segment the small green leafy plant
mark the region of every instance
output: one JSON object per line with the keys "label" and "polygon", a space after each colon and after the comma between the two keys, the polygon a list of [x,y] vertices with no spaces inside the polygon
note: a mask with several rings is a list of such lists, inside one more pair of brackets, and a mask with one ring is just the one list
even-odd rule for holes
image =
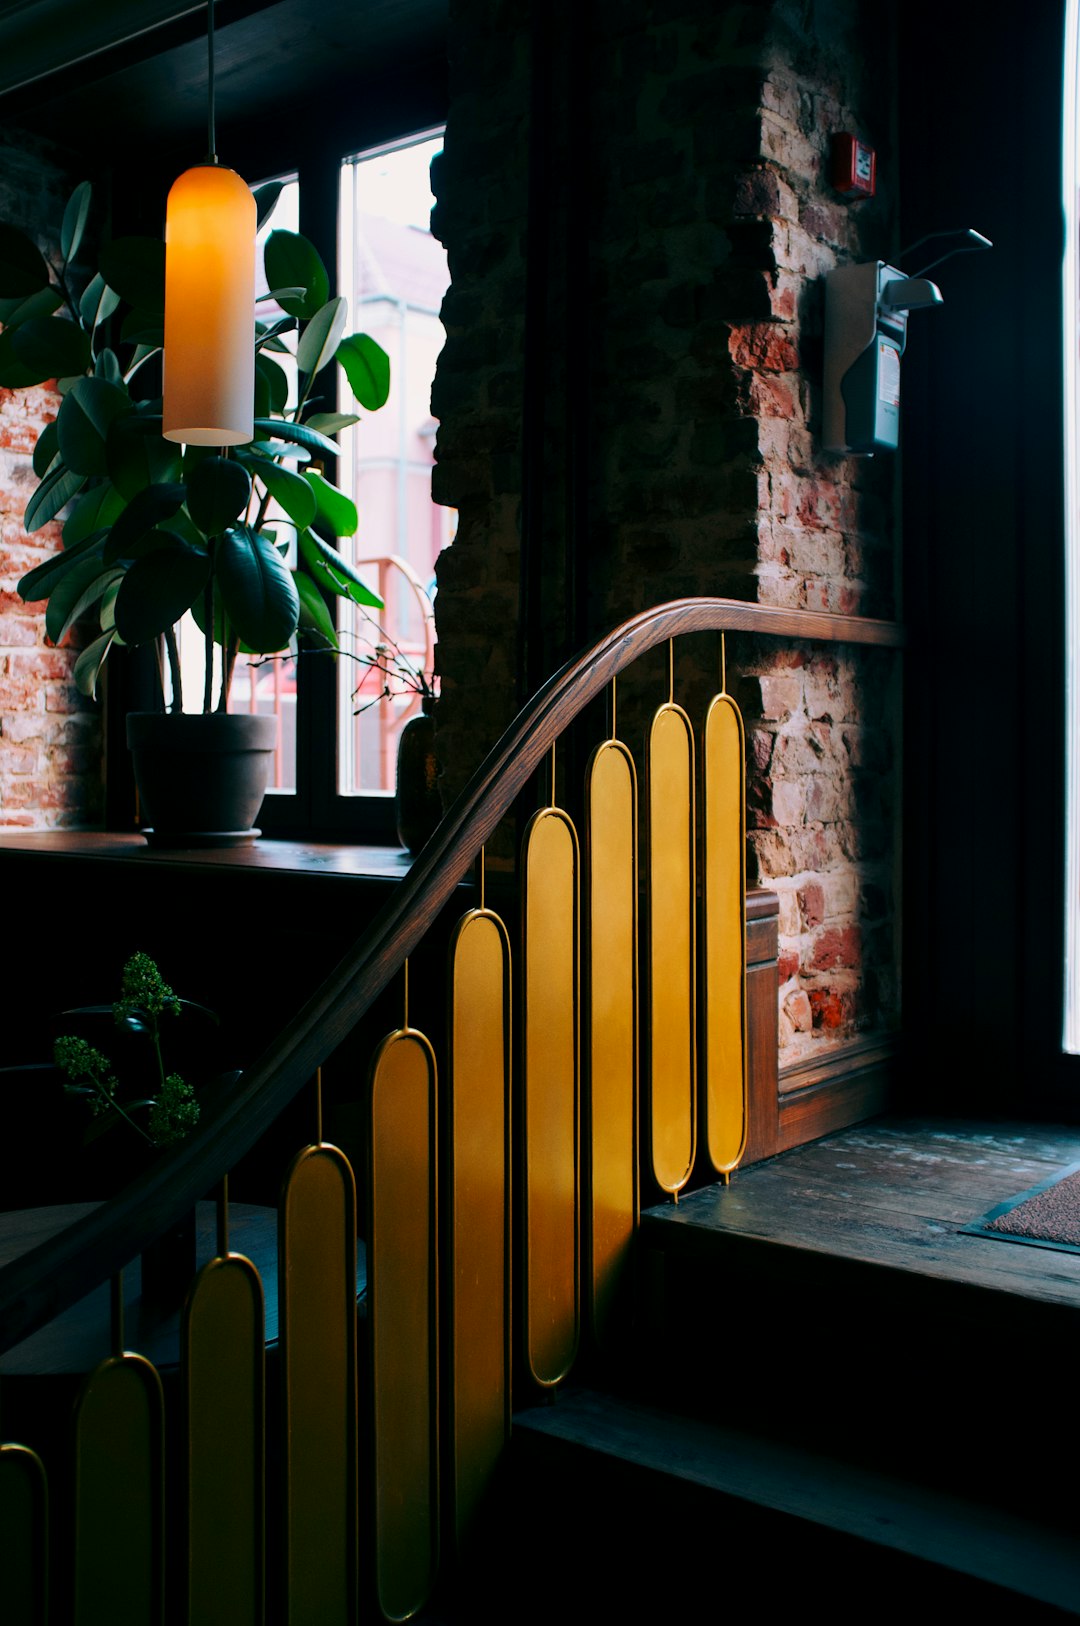
{"label": "small green leafy plant", "polygon": [[[83,1099],[94,1117],[116,1116],[152,1146],[164,1147],[182,1139],[199,1120],[200,1110],[194,1089],[177,1071],[167,1072],[163,1055],[161,1026],[179,1016],[186,1006],[213,1017],[213,1013],[178,997],[163,979],[153,958],[138,951],[127,960],[122,973],[120,998],[110,1008],[116,1027],[146,1039],[151,1053],[150,1084],[142,1080],[135,1091],[122,1085],[112,1060],[83,1037],[71,1034],[58,1036],[54,1045],[54,1062],[66,1075],[65,1093]],[[101,1016],[109,1007],[86,1007],[79,1011],[66,1012],[65,1016]]]}
{"label": "small green leafy plant", "polygon": [[[252,322],[256,438],[223,457],[207,447],[181,447],[163,439],[158,373],[164,326],[164,242],[131,236],[104,243],[94,273],[80,277],[76,262],[92,207],[90,185],[78,185],[65,210],[56,255],[48,259],[30,238],[10,224],[0,224],[0,387],[17,390],[56,379],[62,399],[56,419],[41,431],[32,458],[39,483],[26,508],[23,525],[30,534],[62,516],[64,549],[23,576],[17,591],[29,603],[47,599],[46,631],[57,645],[80,617],[94,613],[100,629],[75,662],[74,679],[84,694],[95,694],[102,666],[113,646],[163,641],[172,683],[172,710],[184,710],[176,624],[190,610],[207,641],[202,711],[225,710],[238,653],[266,654],[294,647],[299,638],[324,651],[338,648],[328,600],[335,595],[375,609],[382,603],[329,540],[357,532],[357,507],[317,468],[338,455],[331,435],[359,419],[320,400],[327,368],[340,367],[359,406],[376,411],[389,397],[389,359],[370,335],[346,333],[347,301],[330,295],[328,274],[313,244],[296,232],[273,230],[265,243],[264,264],[277,315]],[[283,187],[276,181],[255,191],[260,227],[269,217]],[[214,645],[223,651],[217,704],[213,698]],[[296,381],[275,357],[288,354],[294,332]]]}

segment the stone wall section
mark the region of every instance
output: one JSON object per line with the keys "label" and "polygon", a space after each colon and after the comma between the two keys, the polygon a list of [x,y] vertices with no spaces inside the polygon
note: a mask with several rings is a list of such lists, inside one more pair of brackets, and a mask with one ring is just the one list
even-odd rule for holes
{"label": "stone wall section", "polygon": [[[730,343],[739,407],[757,421],[757,598],[777,606],[888,618],[896,614],[892,459],[847,459],[820,450],[825,273],[847,259],[889,258],[895,193],[889,151],[887,67],[891,46],[884,22],[855,6],[799,7],[777,0],[767,38],[760,102],[760,157],[736,179],[734,218],[769,234],[761,266],[771,308],[767,318],[731,324]],[[898,680],[897,658],[844,649],[779,649],[774,645],[742,665],[741,695],[750,743],[748,813],[749,874],[780,896],[779,1027],[782,1069],[867,1031],[892,1028],[898,1020],[895,928]],[[843,131],[871,140],[878,152],[878,194],[873,201],[845,202],[829,185],[830,140]]]}
{"label": "stone wall section", "polygon": [[[558,454],[558,431],[575,410],[587,414],[588,528],[577,543],[593,632],[651,603],[685,594],[712,593],[840,614],[895,614],[892,463],[827,456],[819,443],[825,271],[846,258],[890,256],[894,192],[889,151],[892,45],[888,13],[847,0],[769,0],[719,7],[694,0],[658,8],[644,0],[596,0],[574,16],[563,62],[586,61],[587,98],[547,137],[560,164],[568,152],[588,175],[589,209],[560,269],[583,315],[567,378],[576,398],[547,401],[545,427]],[[440,560],[437,611],[443,684],[437,735],[447,797],[454,795],[515,710],[524,424],[522,403],[533,48],[531,6],[452,0],[451,108],[435,223],[448,246],[452,283],[433,409],[440,420],[436,497],[459,507],[459,538]],[[776,888],[782,908],[778,1003],[782,1064],[792,1065],[895,1022],[896,657],[730,638],[727,667],[746,719],[748,743],[748,881]],[[849,205],[827,185],[830,137],[844,130],[878,147],[879,197]],[[716,649],[706,640],[687,640],[676,662],[676,694],[696,719],[715,684]],[[549,477],[555,491],[563,469],[553,456]],[[547,586],[562,584],[553,560]]]}
{"label": "stone wall section", "polygon": [[[27,605],[16,592],[20,577],[61,547],[61,527],[56,521],[28,536],[21,523],[26,505],[37,484],[30,460],[40,430],[55,416],[60,399],[50,387],[16,391],[0,389],[0,828],[42,829],[91,823],[100,815],[102,792],[101,728],[99,710],[78,693],[71,676],[80,641],[69,634],[62,648],[53,648],[45,633],[44,605]],[[33,235],[47,251],[50,246],[40,234],[49,222],[59,223],[74,181],[62,158],[43,142],[0,140],[0,217]]]}
{"label": "stone wall section", "polygon": [[451,284],[440,313],[447,337],[432,392],[432,411],[440,423],[432,490],[435,500],[459,510],[455,542],[437,558],[437,667],[440,683],[438,751],[448,798],[455,794],[515,713],[518,675],[519,539],[523,421],[522,381],[526,279],[524,215],[528,186],[529,51],[519,5],[456,0],[450,43],[452,98],[444,151],[434,166],[432,231],[447,247]]}

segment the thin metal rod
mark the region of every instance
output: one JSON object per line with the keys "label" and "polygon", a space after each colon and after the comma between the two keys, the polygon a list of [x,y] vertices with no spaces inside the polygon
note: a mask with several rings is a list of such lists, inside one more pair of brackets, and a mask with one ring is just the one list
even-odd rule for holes
{"label": "thin metal rod", "polygon": [[556,745],[554,740],[551,747],[550,791],[550,797],[549,806],[555,807],[556,803]]}
{"label": "thin metal rod", "polygon": [[403,1029],[407,1031],[409,1027],[408,998],[409,998],[409,961],[407,956],[404,961],[403,969],[404,973],[404,992]]}
{"label": "thin metal rod", "polygon": [[316,1069],[315,1076],[316,1135],[316,1144],[322,1145],[324,1139],[323,1116],[322,1071],[321,1066]]}
{"label": "thin metal rod", "polygon": [[720,640],[721,642],[721,693],[726,695],[726,637],[725,632],[721,630]]}
{"label": "thin metal rod", "polygon": [[479,858],[480,904],[480,909],[482,913],[485,908],[485,860],[486,846],[482,845],[480,849]]}
{"label": "thin metal rod", "polygon": [[215,76],[214,33],[214,12],[215,0],[208,0],[208,25],[207,29],[208,47],[208,146],[209,162],[217,163],[216,140]]}
{"label": "thin metal rod", "polygon": [[119,1270],[112,1276],[110,1284],[110,1316],[112,1351],[114,1356],[122,1356],[124,1349],[124,1304],[123,1271]]}
{"label": "thin metal rod", "polygon": [[222,1177],[218,1190],[216,1215],[217,1223],[217,1255],[221,1258],[227,1257],[229,1252],[228,1173]]}
{"label": "thin metal rod", "polygon": [[617,738],[617,678],[613,677],[611,681],[611,729],[610,736],[613,741]]}
{"label": "thin metal rod", "polygon": [[668,642],[669,688],[669,703],[673,703],[674,699],[674,640],[670,638]]}

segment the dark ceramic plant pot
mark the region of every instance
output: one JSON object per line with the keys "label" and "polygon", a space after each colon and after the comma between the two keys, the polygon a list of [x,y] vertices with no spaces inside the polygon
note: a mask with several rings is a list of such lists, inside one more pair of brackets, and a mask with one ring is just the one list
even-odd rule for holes
{"label": "dark ceramic plant pot", "polygon": [[418,853],[440,821],[442,810],[437,784],[437,768],[434,747],[434,719],[425,712],[409,719],[401,730],[398,747],[396,785],[396,816],[399,841],[412,854]]}
{"label": "dark ceramic plant pot", "polygon": [[144,832],[149,843],[165,847],[231,845],[253,840],[259,833],[254,824],[269,781],[276,735],[275,718],[246,714],[192,714],[130,713],[127,719],[127,739],[132,755]]}

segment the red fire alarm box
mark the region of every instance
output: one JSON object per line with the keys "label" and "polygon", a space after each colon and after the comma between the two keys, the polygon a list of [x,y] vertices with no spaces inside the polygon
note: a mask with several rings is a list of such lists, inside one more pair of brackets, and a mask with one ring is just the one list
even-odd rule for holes
{"label": "red fire alarm box", "polygon": [[847,198],[857,199],[873,197],[875,191],[876,171],[876,151],[850,134],[837,134],[832,138],[830,160],[830,181],[833,188]]}

